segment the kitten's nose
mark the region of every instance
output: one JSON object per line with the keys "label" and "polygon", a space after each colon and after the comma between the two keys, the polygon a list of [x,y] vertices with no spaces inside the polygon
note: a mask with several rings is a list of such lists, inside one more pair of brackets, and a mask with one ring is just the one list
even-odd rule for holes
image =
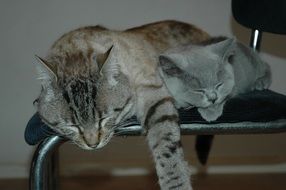
{"label": "kitten's nose", "polygon": [[211,104],[214,104],[216,102],[217,98],[209,100],[213,103]]}
{"label": "kitten's nose", "polygon": [[98,145],[100,141],[99,138],[99,132],[97,130],[93,129],[85,129],[83,133],[83,137],[85,141],[85,142],[89,147],[94,148]]}
{"label": "kitten's nose", "polygon": [[214,104],[218,98],[216,93],[214,92],[212,92],[208,94],[208,99],[211,103],[212,101],[212,104]]}

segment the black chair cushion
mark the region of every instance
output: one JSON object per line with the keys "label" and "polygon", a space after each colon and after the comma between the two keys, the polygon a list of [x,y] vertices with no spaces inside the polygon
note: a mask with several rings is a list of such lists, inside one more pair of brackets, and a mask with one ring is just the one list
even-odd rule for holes
{"label": "black chair cushion", "polygon": [[286,34],[286,0],[232,0],[232,12],[234,17],[236,21],[246,27],[253,29],[259,29],[257,30],[268,32],[280,34]]}
{"label": "black chair cushion", "polygon": [[[201,117],[196,108],[189,110],[179,110],[181,127],[183,133],[194,134],[230,134],[253,133],[272,133],[286,131],[286,96],[280,94],[269,90],[262,91],[255,91],[238,96],[229,100],[226,104],[224,110],[223,115],[215,121],[211,122],[207,122]],[[25,139],[28,144],[35,145],[48,136],[55,135],[57,134],[43,123],[37,113],[30,119],[27,125],[25,133]],[[126,135],[129,132],[134,135],[132,131],[137,130],[138,135],[143,131],[139,123],[135,117],[133,117],[119,124],[118,129],[124,131]],[[137,125],[137,128],[132,127]]]}

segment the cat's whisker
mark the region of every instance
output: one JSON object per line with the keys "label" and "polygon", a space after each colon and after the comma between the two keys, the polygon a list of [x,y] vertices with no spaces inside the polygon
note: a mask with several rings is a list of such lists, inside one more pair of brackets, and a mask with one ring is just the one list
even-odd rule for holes
{"label": "cat's whisker", "polygon": [[41,129],[45,135],[50,136],[57,134],[56,133],[47,129],[45,126],[47,125],[44,124],[40,126]]}
{"label": "cat's whisker", "polygon": [[124,131],[117,131],[119,132],[115,132],[114,135],[120,135],[124,133]]}
{"label": "cat's whisker", "polygon": [[114,135],[115,136],[120,136],[126,132],[124,131],[117,131],[119,132],[115,132]]}
{"label": "cat's whisker", "polygon": [[185,110],[189,110],[195,107],[196,106],[191,105],[189,106],[184,108]]}
{"label": "cat's whisker", "polygon": [[70,140],[67,142],[69,145],[74,145],[72,146],[76,145],[76,146],[78,145],[74,142]]}
{"label": "cat's whisker", "polygon": [[72,127],[78,127],[80,125],[78,124],[70,124],[72,125],[67,125],[65,126]]}
{"label": "cat's whisker", "polygon": [[122,136],[117,136],[113,135],[113,136],[110,140],[109,142],[112,142],[117,144],[125,142],[121,139],[126,137]]}
{"label": "cat's whisker", "polygon": [[113,138],[111,139],[110,139],[109,143],[113,143],[118,145],[119,144],[123,144],[123,141],[121,141],[118,139]]}

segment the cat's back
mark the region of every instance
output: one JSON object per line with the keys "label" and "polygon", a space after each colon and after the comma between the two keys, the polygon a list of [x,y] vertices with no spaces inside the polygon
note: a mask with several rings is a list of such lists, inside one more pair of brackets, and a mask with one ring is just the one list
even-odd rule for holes
{"label": "cat's back", "polygon": [[94,38],[100,38],[100,36],[108,35],[108,34],[112,32],[112,31],[102,26],[98,25],[95,26],[92,26],[82,27],[68,32],[63,35],[57,40],[54,43],[51,48],[51,52],[49,53],[53,53],[56,54],[57,53],[77,51],[83,51],[87,49],[88,48],[92,48],[91,42],[92,44],[94,40]]}
{"label": "cat's back", "polygon": [[207,33],[191,24],[175,21],[161,21],[129,29],[122,31],[111,30],[100,26],[94,26],[84,27],[68,32],[58,39],[53,45],[47,57],[46,57],[57,70],[64,75],[86,75],[92,67],[91,60],[92,56],[104,53],[109,47],[114,46],[113,54],[116,54],[118,61],[122,64],[122,68],[127,68],[126,73],[138,73],[144,71],[144,73],[154,73],[156,69],[157,59],[157,55],[167,49],[175,47],[179,45],[191,43],[198,43],[209,38]]}
{"label": "cat's back", "polygon": [[145,40],[151,44],[160,52],[164,51],[167,49],[175,47],[183,44],[194,43],[199,43],[208,39],[209,35],[205,32],[197,27],[191,24],[178,21],[171,20],[156,22],[149,24],[129,29],[124,32],[130,34],[136,35],[143,36],[144,40]]}
{"label": "cat's back", "polygon": [[52,46],[50,50],[51,54],[62,54],[71,53],[82,51],[88,52],[106,49],[106,47],[115,41],[133,45],[137,43],[137,45],[145,46],[147,44],[153,46],[157,52],[161,53],[167,49],[178,46],[183,44],[194,43],[199,43],[208,39],[209,35],[202,30],[191,24],[186,23],[177,21],[167,20],[144,25],[122,31],[111,30],[99,25],[95,26],[91,26],[79,28],[71,31],[61,36]]}

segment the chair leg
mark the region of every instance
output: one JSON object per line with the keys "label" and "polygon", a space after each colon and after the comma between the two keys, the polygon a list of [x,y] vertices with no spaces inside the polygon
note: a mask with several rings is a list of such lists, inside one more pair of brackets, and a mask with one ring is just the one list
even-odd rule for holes
{"label": "chair leg", "polygon": [[197,154],[199,160],[202,165],[206,165],[210,151],[212,144],[214,136],[215,135],[198,135],[196,138],[196,142],[195,147]]}
{"label": "chair leg", "polygon": [[48,157],[49,161],[47,163],[48,175],[49,177],[47,178],[48,182],[48,189],[57,190],[59,190],[59,157],[59,152],[57,148],[56,148],[49,158]]}
{"label": "chair leg", "polygon": [[58,136],[53,136],[46,139],[38,145],[38,146],[34,154],[30,170],[29,189],[32,190],[54,190],[52,186],[56,186],[53,180],[52,176],[49,176],[50,173],[52,173],[56,172],[55,168],[53,168],[57,166],[52,164],[53,160],[52,158],[57,154],[52,154],[57,150],[60,145],[66,141],[67,140],[63,138]]}
{"label": "chair leg", "polygon": [[250,42],[250,47],[254,49],[255,51],[259,51],[260,49],[261,40],[262,36],[262,32],[258,30],[252,30],[252,32]]}

